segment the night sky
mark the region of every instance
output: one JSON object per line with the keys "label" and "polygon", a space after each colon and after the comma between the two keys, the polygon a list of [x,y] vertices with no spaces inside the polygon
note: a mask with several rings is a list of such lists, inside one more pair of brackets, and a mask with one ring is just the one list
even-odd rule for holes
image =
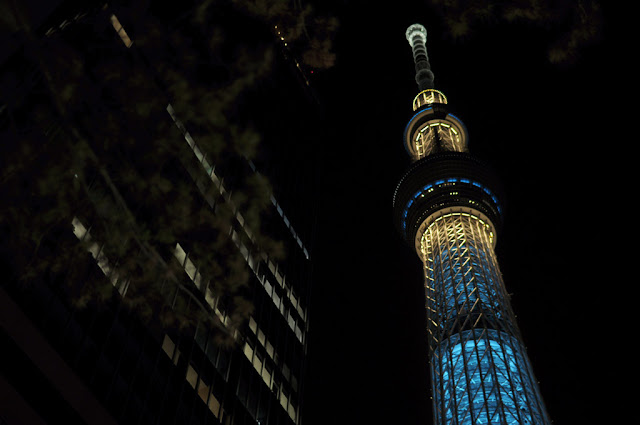
{"label": "night sky", "polygon": [[627,272],[619,257],[621,217],[629,200],[611,186],[619,177],[615,122],[620,95],[612,88],[618,78],[606,9],[599,41],[581,50],[573,64],[551,64],[547,58],[549,45],[563,35],[561,31],[532,25],[491,22],[477,26],[471,35],[457,41],[448,36],[438,16],[420,1],[381,7],[365,2],[334,2],[326,8],[339,16],[341,29],[336,40],[336,67],[311,78],[326,110],[326,142],[318,149],[320,192],[319,224],[314,255],[316,272],[310,327],[310,365],[303,418],[306,424],[432,424],[427,357],[427,344],[421,262],[396,234],[391,218],[393,189],[410,162],[402,144],[402,131],[412,114],[411,103],[417,92],[411,50],[403,34],[409,24],[423,23],[428,31],[427,48],[437,88],[445,93],[453,113],[464,121],[469,131],[471,152],[491,165],[501,177],[506,191],[506,219],[496,247],[501,269],[550,416],[557,425],[614,423],[617,415],[616,370],[609,362],[624,363],[615,322],[615,303]]}

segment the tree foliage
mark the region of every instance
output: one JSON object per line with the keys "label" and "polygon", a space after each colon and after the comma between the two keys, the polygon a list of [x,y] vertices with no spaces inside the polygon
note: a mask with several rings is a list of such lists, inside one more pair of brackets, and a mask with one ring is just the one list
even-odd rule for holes
{"label": "tree foliage", "polygon": [[478,25],[494,23],[523,23],[540,27],[559,34],[556,39],[548,48],[548,58],[550,62],[557,64],[569,64],[573,62],[584,48],[600,39],[602,31],[602,16],[601,7],[596,0],[564,0],[560,1],[526,0],[493,1],[487,0],[480,1],[464,0],[427,0],[442,17],[450,36],[456,39],[462,39],[470,36]]}
{"label": "tree foliage", "polygon": [[[11,19],[5,17],[6,28],[24,42],[24,61],[1,75],[6,123],[3,127],[0,180],[0,227],[6,236],[1,255],[9,259],[15,278],[29,284],[54,283],[62,285],[76,308],[102,303],[117,295],[111,282],[88,272],[89,252],[99,246],[98,260],[108,261],[110,271],[129,282],[123,302],[147,320],[159,320],[165,327],[190,328],[202,321],[219,330],[219,343],[231,343],[233,330],[253,311],[247,289],[250,271],[230,236],[231,228],[240,230],[234,218],[239,210],[249,232],[237,231],[254,254],[281,258],[285,255],[282,242],[265,232],[262,221],[268,213],[271,189],[268,179],[260,174],[242,171],[242,162],[253,158],[261,148],[261,132],[252,126],[250,96],[273,71],[275,27],[287,28],[287,37],[315,67],[332,65],[330,46],[332,28],[320,30],[312,23],[328,21],[315,18],[311,9],[297,10],[287,1],[201,2],[177,18],[168,19],[140,2],[84,11],[62,29],[38,36],[15,0],[10,6]],[[177,243],[184,248],[230,320],[224,326],[172,255]],[[227,177],[225,197],[207,176],[167,111],[169,103],[210,164]],[[129,49],[114,41],[115,31],[107,24],[115,12],[135,46]],[[89,229],[91,236],[80,243],[74,239],[72,221],[75,217]],[[224,25],[231,17],[243,26]]]}

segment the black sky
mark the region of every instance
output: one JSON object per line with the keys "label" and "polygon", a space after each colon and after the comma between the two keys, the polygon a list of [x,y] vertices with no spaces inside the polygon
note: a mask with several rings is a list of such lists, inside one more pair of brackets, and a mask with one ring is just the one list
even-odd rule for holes
{"label": "black sky", "polygon": [[409,160],[402,145],[402,132],[411,114],[411,102],[417,91],[410,47],[403,36],[407,26],[417,22],[427,26],[427,47],[437,88],[446,94],[454,114],[464,121],[470,133],[470,151],[494,167],[504,182],[507,200],[505,225],[496,246],[503,275],[545,401],[555,425],[613,423],[611,407],[618,396],[612,387],[616,374],[610,364],[619,348],[614,348],[611,317],[616,315],[613,289],[626,273],[618,262],[612,227],[620,225],[616,207],[621,196],[610,185],[617,179],[615,139],[611,137],[616,98],[609,22],[605,21],[601,41],[583,50],[573,65],[552,65],[547,59],[547,48],[561,34],[528,25],[486,24],[464,40],[449,39],[438,16],[420,1],[374,6],[367,2],[341,2],[330,6],[340,19],[341,30],[336,41],[337,66],[316,77],[314,83],[327,110],[326,139],[320,150],[320,219],[315,251],[315,276],[310,341],[310,363],[304,420],[307,425],[334,424],[432,424],[421,263],[396,234],[391,221],[392,193]]}

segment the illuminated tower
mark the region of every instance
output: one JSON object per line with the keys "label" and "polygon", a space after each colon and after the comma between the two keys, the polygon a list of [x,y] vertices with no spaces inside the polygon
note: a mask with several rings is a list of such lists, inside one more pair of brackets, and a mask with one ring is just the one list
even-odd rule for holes
{"label": "illuminated tower", "polygon": [[397,186],[394,196],[394,221],[403,238],[413,247],[423,263],[424,268],[434,415],[436,425],[515,424],[550,424],[504,285],[494,249],[502,218],[501,195],[499,180],[483,163],[468,153],[468,133],[463,123],[448,111],[446,97],[433,87],[433,78],[426,50],[426,28],[415,23],[407,29],[406,36],[413,50],[419,93],[413,101],[414,114],[405,128],[404,137],[405,148],[414,161]]}

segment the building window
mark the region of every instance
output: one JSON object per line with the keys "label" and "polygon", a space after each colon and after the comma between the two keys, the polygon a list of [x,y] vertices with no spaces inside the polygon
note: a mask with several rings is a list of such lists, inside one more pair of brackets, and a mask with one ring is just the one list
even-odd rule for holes
{"label": "building window", "polygon": [[122,26],[120,22],[116,16],[115,15],[111,15],[110,22],[111,20],[112,25],[116,32],[127,48],[132,47],[130,46],[134,43],[132,41]]}
{"label": "building window", "polygon": [[209,399],[208,406],[211,411],[218,419],[222,419],[221,408],[220,402],[219,402],[212,392]]}
{"label": "building window", "polygon": [[170,359],[174,361],[172,362],[177,365],[178,359],[179,359],[180,351],[177,349],[175,344],[169,336],[165,334],[162,346],[163,351],[167,354]]}

